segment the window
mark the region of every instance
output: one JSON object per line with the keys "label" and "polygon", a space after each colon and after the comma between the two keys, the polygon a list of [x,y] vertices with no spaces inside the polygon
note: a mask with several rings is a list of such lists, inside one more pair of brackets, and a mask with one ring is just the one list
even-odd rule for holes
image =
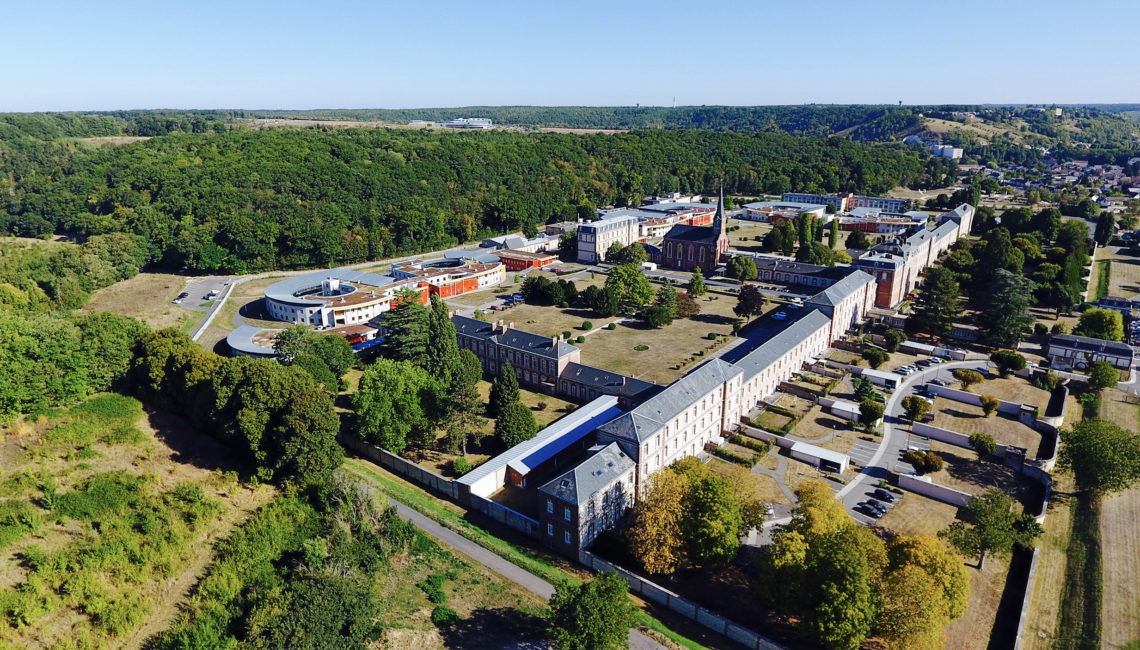
{"label": "window", "polygon": [[553,503],[550,499],[547,502],[547,510],[548,514],[552,514],[553,512]]}
{"label": "window", "polygon": [[548,523],[547,526],[547,535],[549,536],[553,536],[553,525]]}
{"label": "window", "polygon": [[571,535],[569,531],[565,531],[567,532],[564,532],[564,543],[567,544],[571,544]]}
{"label": "window", "polygon": [[571,521],[571,512],[569,508],[564,508],[564,520],[568,522]]}

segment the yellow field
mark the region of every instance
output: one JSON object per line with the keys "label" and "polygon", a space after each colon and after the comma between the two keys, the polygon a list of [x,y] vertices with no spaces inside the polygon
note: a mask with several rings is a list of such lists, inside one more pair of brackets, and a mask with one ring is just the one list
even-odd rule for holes
{"label": "yellow field", "polygon": [[196,322],[205,316],[205,312],[195,312],[183,309],[171,302],[187,283],[187,278],[174,274],[140,273],[134,277],[95,291],[88,303],[81,311],[86,312],[108,311],[139,318],[155,329],[170,327],[179,327],[189,320]]}

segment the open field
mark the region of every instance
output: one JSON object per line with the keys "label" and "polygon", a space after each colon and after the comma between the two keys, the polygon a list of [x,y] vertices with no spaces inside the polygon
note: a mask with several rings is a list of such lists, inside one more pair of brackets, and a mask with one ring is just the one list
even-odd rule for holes
{"label": "open field", "polygon": [[955,131],[960,131],[966,133],[971,133],[987,141],[991,141],[1000,134],[1006,134],[1016,141],[1020,141],[1020,134],[1012,128],[1002,125],[997,125],[978,119],[969,119],[966,124],[954,121],[927,117],[924,121],[924,126],[927,131],[938,134],[943,134]]}
{"label": "open field", "polygon": [[[1102,614],[1103,632],[1102,641],[1105,647],[1114,648],[1140,638],[1140,546],[1140,487],[1129,490],[1104,498],[1100,510],[1100,537],[1102,553],[1103,581]],[[1109,389],[1104,393],[1101,416],[1133,432],[1140,432],[1140,406],[1123,401],[1124,393],[1116,389]]]}
{"label": "open field", "polygon": [[77,141],[98,147],[112,145],[120,145],[149,140],[151,136],[131,136],[120,135],[116,136],[101,136],[76,138]]}
{"label": "open field", "polygon": [[[626,320],[613,331],[603,330],[589,337],[581,346],[583,363],[661,384],[671,383],[705,359],[707,355],[731,340],[734,300],[726,296],[716,296],[710,301],[707,296],[699,302],[703,312],[692,319],[677,319],[670,325],[660,329],[653,329],[636,320]],[[710,332],[721,336],[716,343],[706,338]],[[648,345],[648,350],[639,351],[634,349],[639,345]]]}
{"label": "open field", "polygon": [[86,312],[108,311],[139,318],[155,329],[183,326],[187,322],[197,323],[206,313],[186,310],[171,302],[186,285],[187,277],[172,274],[140,273],[134,277],[95,291],[90,300],[81,311]]}
{"label": "open field", "polygon": [[[979,571],[972,560],[965,561],[970,578],[970,593],[966,612],[964,616],[946,626],[944,633],[948,642],[945,648],[982,650],[988,646],[1005,586],[1010,559],[991,556],[986,559],[984,571]],[[957,517],[958,508],[908,491],[887,514],[876,523],[875,527],[896,535],[926,535],[933,536],[951,524]]]}
{"label": "open field", "polygon": [[1117,254],[1109,256],[1111,268],[1109,278],[1108,295],[1132,297],[1140,292],[1140,258],[1124,255]]}
{"label": "open field", "polygon": [[1104,647],[1117,648],[1140,638],[1140,487],[1106,497],[1102,501],[1099,526],[1102,555],[1103,578],[1102,613],[1102,642]]}
{"label": "open field", "polygon": [[[987,433],[998,443],[1027,448],[1027,456],[1031,458],[1036,457],[1042,439],[1041,434],[1031,427],[1020,422],[1014,417],[996,412],[986,418],[981,407],[954,401],[940,397],[935,399],[933,425],[939,427],[967,435],[978,433]],[[973,453],[968,450],[959,450],[965,453]],[[983,389],[979,393],[987,394]]]}
{"label": "open field", "polygon": [[902,198],[914,200],[925,200],[934,198],[941,194],[951,194],[959,188],[955,186],[950,186],[938,189],[916,190],[900,186],[888,191],[885,196],[896,198]]}
{"label": "open field", "polygon": [[213,543],[273,496],[273,489],[239,484],[236,475],[211,468],[232,469],[232,458],[219,443],[191,429],[178,418],[161,413],[145,414],[136,399],[105,393],[72,408],[56,410],[33,422],[19,421],[0,436],[1,508],[21,512],[17,524],[9,520],[0,526],[0,645],[35,648],[71,643],[102,647],[137,647],[173,620],[183,599],[213,558]]}
{"label": "open field", "polygon": [[748,251],[762,252],[763,248],[762,241],[757,241],[756,237],[762,238],[772,229],[772,225],[768,223],[737,219],[731,219],[728,226],[738,227],[738,230],[727,233],[730,248]]}

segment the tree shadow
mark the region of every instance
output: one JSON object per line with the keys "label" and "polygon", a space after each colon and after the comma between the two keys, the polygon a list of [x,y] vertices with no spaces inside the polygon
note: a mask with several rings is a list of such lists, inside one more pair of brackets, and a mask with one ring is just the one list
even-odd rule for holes
{"label": "tree shadow", "polygon": [[712,325],[728,325],[733,323],[735,319],[727,316],[715,314],[699,314],[699,315],[692,317],[691,320]]}
{"label": "tree shadow", "polygon": [[984,417],[983,415],[968,413],[957,409],[949,408],[947,409],[942,409],[942,412],[948,415],[959,418],[968,419],[978,419]]}
{"label": "tree shadow", "polygon": [[547,620],[531,613],[511,608],[478,608],[454,625],[439,629],[445,648],[473,648],[486,649],[517,648],[536,649],[549,647],[546,641]]}
{"label": "tree shadow", "polygon": [[944,468],[950,476],[957,480],[972,484],[984,488],[997,487],[1025,505],[1029,507],[1034,499],[1034,483],[1020,477],[1016,471],[1000,463],[985,459],[977,459],[944,451],[938,452],[945,464]]}
{"label": "tree shadow", "polygon": [[196,428],[192,424],[180,417],[165,411],[147,411],[149,424],[154,430],[156,438],[173,451],[172,460],[206,470],[233,471],[244,474],[248,469],[226,445]]}

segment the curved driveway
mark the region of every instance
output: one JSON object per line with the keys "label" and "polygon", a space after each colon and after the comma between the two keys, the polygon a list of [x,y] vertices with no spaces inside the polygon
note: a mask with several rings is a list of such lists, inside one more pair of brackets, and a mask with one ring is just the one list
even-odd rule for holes
{"label": "curved driveway", "polygon": [[[878,449],[866,466],[857,476],[836,493],[850,512],[855,505],[867,498],[868,494],[875,486],[869,482],[887,478],[893,471],[901,453],[906,450],[909,438],[902,429],[902,408],[901,403],[904,397],[913,393],[912,389],[937,377],[951,382],[953,369],[987,367],[987,360],[970,360],[968,361],[949,362],[926,368],[905,377],[899,387],[887,400],[884,411],[883,433]],[[899,427],[900,431],[895,431],[895,426]]]}

